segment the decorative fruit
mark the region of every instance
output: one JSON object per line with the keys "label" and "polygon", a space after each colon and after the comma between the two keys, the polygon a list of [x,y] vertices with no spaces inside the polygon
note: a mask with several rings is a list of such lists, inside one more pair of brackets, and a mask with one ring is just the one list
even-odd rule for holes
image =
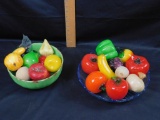
{"label": "decorative fruit", "polygon": [[110,60],[109,61],[109,66],[114,70],[116,70],[118,68],[116,67],[123,66],[123,64],[120,59],[121,58],[115,57],[117,58],[114,58]]}
{"label": "decorative fruit", "polygon": [[138,72],[141,72],[145,74],[147,73],[150,67],[150,65],[146,58],[142,56],[134,55],[132,55],[126,62],[125,64],[128,69],[131,75],[132,74],[137,74],[138,76]]}
{"label": "decorative fruit", "polygon": [[114,100],[118,100],[122,99],[127,95],[128,91],[128,84],[126,80],[116,77],[115,78],[108,80],[106,84],[106,92],[109,97]]}
{"label": "decorative fruit", "polygon": [[23,56],[24,65],[23,63],[23,65],[28,67],[29,68],[32,64],[40,62],[39,61],[39,57],[38,53],[37,53],[33,51],[32,51],[28,53]]}
{"label": "decorative fruit", "polygon": [[87,54],[85,55],[84,55],[83,59],[82,57],[81,66],[83,71],[88,74],[94,71],[98,71],[99,70],[97,62],[97,55],[95,54]]}
{"label": "decorative fruit", "polygon": [[46,56],[41,55],[39,58],[39,63],[45,64],[44,63],[44,62],[46,58]]}
{"label": "decorative fruit", "polygon": [[131,74],[126,78],[126,82],[127,81],[129,85],[129,89],[132,91],[137,92],[142,92],[143,91],[145,87],[143,86],[145,86],[143,80],[139,78],[136,74]]}
{"label": "decorative fruit", "polygon": [[44,41],[45,42],[43,42],[41,47],[39,51],[40,54],[46,56],[53,54],[54,52],[51,46],[45,38]]}
{"label": "decorative fruit", "polygon": [[99,71],[95,71],[91,73],[87,76],[85,83],[85,87],[86,85],[87,90],[93,93],[97,93],[101,92],[105,85],[107,81],[107,79],[105,75]]}
{"label": "decorative fruit", "polygon": [[24,47],[20,47],[16,49],[12,52],[20,55],[22,55],[24,52],[25,54],[26,49]]}
{"label": "decorative fruit", "polygon": [[46,67],[48,71],[52,72],[56,72],[61,66],[62,65],[62,61],[60,57],[54,54],[47,56],[44,62],[44,66]]}
{"label": "decorative fruit", "polygon": [[43,64],[39,63],[34,63],[36,64],[32,64],[29,69],[29,75],[32,80],[35,81],[39,80],[44,79],[50,76],[50,75],[49,71],[45,68]]}
{"label": "decorative fruit", "polygon": [[115,75],[120,78],[125,78],[129,75],[129,71],[127,67],[123,66],[119,66],[115,71]]}
{"label": "decorative fruit", "polygon": [[121,60],[122,62],[126,62],[133,54],[133,52],[129,49],[124,49],[124,50],[120,52],[118,56]]}
{"label": "decorative fruit", "polygon": [[28,71],[28,68],[24,66],[24,67],[19,68],[16,72],[16,76],[18,79],[25,80],[29,80],[30,79]]}
{"label": "decorative fruit", "polygon": [[118,56],[118,53],[114,45],[110,39],[107,39],[102,41],[97,45],[96,49],[96,53],[97,55],[101,55],[101,54],[105,55],[105,56],[107,60],[110,59],[114,58]]}
{"label": "decorative fruit", "polygon": [[115,76],[115,74],[110,67],[106,58],[104,54],[102,54],[98,56],[97,59],[99,69],[107,78],[108,79],[109,79]]}
{"label": "decorative fruit", "polygon": [[145,77],[146,79],[146,74],[142,73],[143,72],[138,72],[138,77],[143,80]]}
{"label": "decorative fruit", "polygon": [[5,57],[4,62],[4,63],[7,68],[8,69],[12,71],[16,71],[17,70],[23,65],[23,61],[22,57],[18,54],[14,53],[10,53]]}

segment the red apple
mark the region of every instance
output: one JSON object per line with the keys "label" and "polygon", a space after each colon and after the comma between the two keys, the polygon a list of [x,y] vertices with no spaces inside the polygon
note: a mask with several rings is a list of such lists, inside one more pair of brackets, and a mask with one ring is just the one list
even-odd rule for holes
{"label": "red apple", "polygon": [[99,70],[97,62],[97,55],[96,54],[92,54],[91,53],[84,55],[84,57],[82,58],[81,65],[82,69],[85,73],[89,74],[94,71],[98,71]]}
{"label": "red apple", "polygon": [[29,75],[32,80],[35,81],[39,80],[44,79],[50,76],[50,72],[45,68],[43,64],[39,63],[34,63],[36,64],[32,64],[29,69]]}

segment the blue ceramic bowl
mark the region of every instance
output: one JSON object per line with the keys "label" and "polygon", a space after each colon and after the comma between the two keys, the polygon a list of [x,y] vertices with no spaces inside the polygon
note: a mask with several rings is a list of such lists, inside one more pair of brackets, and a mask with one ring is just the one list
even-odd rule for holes
{"label": "blue ceramic bowl", "polygon": [[79,64],[78,67],[77,73],[79,81],[84,89],[91,95],[99,99],[107,102],[111,102],[120,103],[129,101],[134,99],[141,95],[146,89],[150,81],[150,72],[148,72],[145,79],[143,80],[145,84],[145,88],[142,92],[138,93],[136,93],[131,91],[127,92],[129,93],[125,96],[126,97],[120,100],[113,100],[108,97],[106,93],[107,92],[103,92],[96,94],[92,93],[89,91],[87,89],[85,85],[85,80],[87,76],[87,74],[83,72],[82,67],[81,69],[81,64]]}

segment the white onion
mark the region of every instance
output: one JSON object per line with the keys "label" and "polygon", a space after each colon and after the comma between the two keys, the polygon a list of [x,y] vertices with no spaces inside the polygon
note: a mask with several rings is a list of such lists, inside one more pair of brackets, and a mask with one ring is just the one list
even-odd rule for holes
{"label": "white onion", "polygon": [[128,68],[127,68],[124,66],[119,66],[115,71],[115,75],[120,78],[125,78],[129,75],[129,71]]}

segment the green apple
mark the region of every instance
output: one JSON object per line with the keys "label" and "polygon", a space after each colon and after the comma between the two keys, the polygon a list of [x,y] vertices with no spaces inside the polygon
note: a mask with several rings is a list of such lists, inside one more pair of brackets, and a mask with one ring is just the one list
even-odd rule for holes
{"label": "green apple", "polygon": [[40,62],[39,61],[39,54],[37,52],[31,51],[29,52],[23,56],[23,66],[25,66],[29,68],[32,64]]}

